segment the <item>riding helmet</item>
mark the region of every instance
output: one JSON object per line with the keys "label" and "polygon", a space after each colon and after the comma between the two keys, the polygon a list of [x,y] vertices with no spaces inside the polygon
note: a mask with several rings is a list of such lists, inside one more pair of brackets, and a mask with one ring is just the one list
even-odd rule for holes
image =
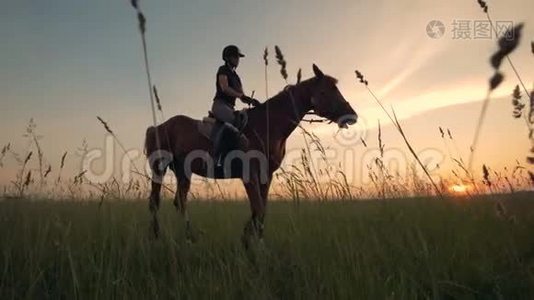
{"label": "riding helmet", "polygon": [[244,57],[245,55],[241,53],[240,49],[237,46],[233,45],[229,45],[223,49],[222,56],[223,60],[225,60],[230,57]]}

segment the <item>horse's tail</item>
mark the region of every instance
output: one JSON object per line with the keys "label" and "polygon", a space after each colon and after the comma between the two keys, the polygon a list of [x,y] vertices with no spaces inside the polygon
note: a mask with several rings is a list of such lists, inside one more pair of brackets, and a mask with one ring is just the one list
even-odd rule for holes
{"label": "horse's tail", "polygon": [[149,126],[146,131],[145,138],[144,151],[145,155],[149,155],[150,153],[148,152],[153,152],[156,145],[156,127],[154,126]]}

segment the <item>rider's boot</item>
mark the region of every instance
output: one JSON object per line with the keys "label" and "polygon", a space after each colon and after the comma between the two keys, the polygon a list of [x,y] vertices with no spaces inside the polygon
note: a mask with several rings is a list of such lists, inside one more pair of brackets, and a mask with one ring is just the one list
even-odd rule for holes
{"label": "rider's boot", "polygon": [[215,146],[214,157],[216,161],[216,166],[218,167],[222,166],[223,162],[223,157],[226,151],[225,146],[228,147],[228,145],[223,145],[222,140],[224,137],[226,131],[234,137],[237,141],[238,145],[237,149],[244,150],[248,147],[248,140],[245,135],[240,132],[235,126],[227,122],[223,123],[223,127],[218,134],[215,140]]}
{"label": "rider's boot", "polygon": [[226,122],[225,125],[233,135],[237,141],[237,149],[242,150],[244,150],[248,148],[248,140],[246,136],[238,129],[233,125],[229,123]]}
{"label": "rider's boot", "polygon": [[225,132],[226,128],[223,124],[223,127],[218,130],[218,132],[214,138],[213,147],[214,145],[213,153],[213,157],[215,161],[216,165],[216,167],[218,167],[222,166],[222,154],[223,150],[222,139],[224,135],[224,130]]}

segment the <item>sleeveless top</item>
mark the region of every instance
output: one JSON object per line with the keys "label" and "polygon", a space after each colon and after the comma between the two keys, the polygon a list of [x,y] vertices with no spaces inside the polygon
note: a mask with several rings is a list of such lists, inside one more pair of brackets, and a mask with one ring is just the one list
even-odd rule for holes
{"label": "sleeveless top", "polygon": [[237,91],[242,91],[242,84],[239,75],[229,66],[226,64],[218,68],[216,76],[216,93],[213,100],[217,99],[222,100],[226,103],[233,108],[235,106],[236,98],[228,95],[222,91],[219,82],[219,75],[225,75],[228,79],[228,86],[233,89]]}

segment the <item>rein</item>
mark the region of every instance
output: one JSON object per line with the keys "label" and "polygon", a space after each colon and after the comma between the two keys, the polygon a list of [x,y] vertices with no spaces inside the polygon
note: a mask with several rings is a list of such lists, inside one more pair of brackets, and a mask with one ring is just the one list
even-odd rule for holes
{"label": "rein", "polygon": [[[295,102],[292,91],[293,86],[288,86],[286,90],[289,94],[290,99],[292,103],[293,113],[294,111],[295,120],[292,120],[296,123],[304,122],[313,123],[320,123],[327,122],[331,123],[331,121],[325,118],[321,117],[322,118],[323,119],[300,119]],[[306,112],[305,115],[313,115],[318,116],[320,117],[315,111],[312,103],[312,106],[313,112]]]}

